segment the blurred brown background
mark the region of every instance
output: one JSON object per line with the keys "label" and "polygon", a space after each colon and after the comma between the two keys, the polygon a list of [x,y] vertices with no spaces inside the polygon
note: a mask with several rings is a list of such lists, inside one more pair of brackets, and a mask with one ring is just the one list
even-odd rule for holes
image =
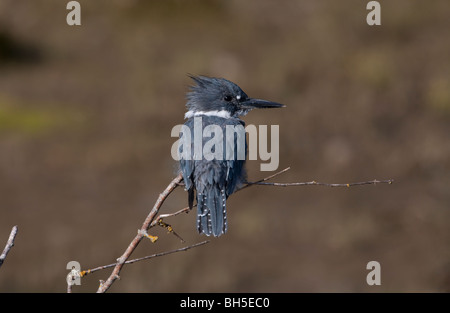
{"label": "blurred brown background", "polygon": [[[85,269],[111,263],[126,249],[159,194],[175,175],[176,163],[170,155],[172,127],[183,122],[185,95],[191,82],[186,73],[225,77],[239,84],[249,95],[288,104],[284,110],[252,112],[244,118],[248,124],[280,124],[280,169],[290,166],[291,170],[276,181],[301,181],[346,182],[393,178],[395,184],[346,188],[306,187],[252,187],[231,197],[228,203],[229,233],[202,247],[125,267],[110,292],[417,292],[450,291],[450,25],[448,0],[434,1],[409,0],[381,1],[381,26],[366,25],[366,1],[271,1],[267,0],[231,1],[80,1],[82,26],[66,25],[66,1],[0,1],[0,250],[4,247],[13,224],[20,226],[16,242],[0,271],[0,292],[65,292],[66,263],[75,259]],[[161,237],[155,244],[142,241],[132,258],[181,247],[206,239],[196,233],[194,213],[165,220],[188,242],[184,244],[161,228],[151,232]],[[112,271],[104,270],[86,277],[73,292],[92,292]],[[381,263],[381,286],[371,287],[366,284],[366,264],[373,259]],[[164,205],[162,212],[172,212],[186,206],[187,194],[179,187]],[[250,181],[272,174],[259,171],[260,160],[248,162]]]}

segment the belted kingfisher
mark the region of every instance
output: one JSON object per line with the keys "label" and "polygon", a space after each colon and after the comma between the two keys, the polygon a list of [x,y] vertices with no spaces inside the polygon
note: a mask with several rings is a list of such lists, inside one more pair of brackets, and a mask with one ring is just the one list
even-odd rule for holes
{"label": "belted kingfisher", "polygon": [[[247,143],[244,132],[245,150],[243,158],[238,158],[237,154],[238,148],[238,140],[234,133],[230,137],[224,129],[228,126],[240,126],[245,127],[245,123],[238,117],[244,116],[251,110],[255,108],[275,108],[284,107],[284,105],[274,102],[264,100],[249,98],[245,92],[234,83],[223,78],[215,78],[203,76],[189,76],[194,80],[195,84],[188,93],[186,106],[188,110],[185,116],[186,121],[184,125],[191,129],[191,148],[189,157],[180,159],[180,167],[188,197],[189,208],[193,208],[193,203],[196,191],[197,207],[197,232],[209,235],[219,236],[227,232],[226,201],[228,197],[246,182],[245,159],[247,152]],[[200,125],[202,130],[211,125],[216,125],[221,128],[223,136],[223,157],[211,159],[203,155],[199,157],[195,155],[199,151],[194,148],[194,129],[195,125]],[[227,155],[226,147],[231,145],[234,149],[233,155]],[[202,136],[202,149],[208,140]],[[182,153],[182,143],[179,147],[180,156]],[[194,121],[201,116],[201,123]]]}

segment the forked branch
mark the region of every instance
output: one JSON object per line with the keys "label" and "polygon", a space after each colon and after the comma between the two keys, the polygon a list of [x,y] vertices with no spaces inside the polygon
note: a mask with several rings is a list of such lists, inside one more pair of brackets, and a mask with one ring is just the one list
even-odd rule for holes
{"label": "forked branch", "polygon": [[[89,270],[80,272],[81,277],[98,270],[114,267],[113,271],[107,280],[101,283],[97,291],[99,293],[103,293],[107,291],[119,276],[120,271],[125,264],[135,263],[135,262],[169,254],[176,252],[183,251],[203,245],[210,241],[206,241],[182,248],[149,256],[128,261],[128,259],[141,240],[146,237],[154,241],[158,238],[155,236],[150,236],[147,232],[149,228],[159,225],[167,229],[183,241],[181,237],[175,233],[170,225],[163,222],[163,218],[171,217],[183,213],[189,213],[189,208],[184,208],[173,213],[163,214],[158,215],[160,208],[169,195],[179,186],[183,185],[182,182],[183,178],[181,173],[175,177],[162,193],[161,193],[137,234],[120,258],[117,259],[117,263],[102,266]],[[361,185],[378,184],[392,184],[394,180],[377,180],[349,183],[323,183],[314,181],[306,182],[280,183],[271,183],[267,181],[276,177],[289,170],[289,167],[255,182],[249,182],[236,191],[240,191],[246,188],[257,185],[278,186],[284,187],[291,186],[304,186],[313,185],[331,187],[349,187]]]}
{"label": "forked branch", "polygon": [[180,173],[166,188],[159,196],[157,200],[152,209],[145,220],[142,226],[139,230],[136,236],[127,248],[121,257],[117,259],[117,262],[112,273],[106,281],[100,285],[97,291],[99,293],[103,293],[107,291],[111,286],[115,280],[119,278],[119,274],[123,266],[132,253],[136,248],[139,243],[146,235],[151,223],[155,217],[158,213],[160,208],[165,200],[178,185],[182,179],[182,174]]}

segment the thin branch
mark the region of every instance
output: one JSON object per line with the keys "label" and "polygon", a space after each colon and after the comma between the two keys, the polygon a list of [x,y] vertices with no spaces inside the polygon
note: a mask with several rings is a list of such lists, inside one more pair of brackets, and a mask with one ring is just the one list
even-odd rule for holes
{"label": "thin branch", "polygon": [[315,181],[305,182],[281,183],[276,182],[272,183],[265,182],[289,170],[291,168],[289,167],[281,171],[269,176],[255,182],[249,182],[242,187],[237,190],[238,191],[256,185],[279,186],[283,187],[294,186],[304,186],[313,185],[331,187],[349,187],[361,185],[389,184],[391,184],[395,181],[393,179],[383,180],[376,180],[359,182],[349,183],[323,183]]}
{"label": "thin branch", "polygon": [[313,185],[331,187],[349,187],[363,185],[389,184],[391,184],[395,181],[393,179],[385,180],[378,180],[374,179],[376,180],[359,182],[349,183],[323,183],[314,181],[306,182],[283,183],[278,183],[256,182],[251,184],[254,185],[260,185],[279,186],[283,187],[292,186],[302,186]]}
{"label": "thin branch", "polygon": [[[141,261],[157,257],[168,255],[174,253],[185,251],[186,251],[193,248],[204,245],[210,242],[209,240],[205,241],[188,246],[181,248],[169,251],[158,253],[135,259],[126,261],[125,264],[130,264]],[[81,277],[83,277],[94,272],[108,268],[110,268],[116,266],[116,262],[112,264],[106,265],[83,271],[80,272]]]}
{"label": "thin branch", "polygon": [[252,186],[254,185],[261,184],[266,181],[271,179],[282,174],[290,169],[290,167],[288,167],[276,173],[266,177],[262,179],[255,182],[246,182],[248,183],[238,189],[236,192]]}
{"label": "thin branch", "polygon": [[117,262],[115,266],[113,271],[107,280],[98,287],[97,293],[103,293],[107,291],[111,286],[115,280],[119,278],[119,274],[123,266],[134,250],[135,250],[141,239],[145,237],[145,234],[150,226],[151,223],[155,217],[158,213],[161,206],[165,200],[170,194],[178,185],[183,179],[181,172],[166,188],[159,196],[157,200],[152,209],[145,220],[140,230],[136,236],[127,248],[121,257],[117,259]]}
{"label": "thin branch", "polygon": [[3,251],[1,255],[0,256],[0,267],[1,267],[9,252],[14,245],[14,241],[18,231],[18,226],[14,226],[11,231],[9,238]]}
{"label": "thin branch", "polygon": [[[161,214],[151,223],[149,228],[153,227],[157,225],[158,225],[159,221],[160,221],[164,218],[171,217],[178,215],[182,213],[189,213],[190,210],[189,207],[186,207],[182,209],[173,213],[163,214]],[[196,206],[195,204],[194,206]]]}

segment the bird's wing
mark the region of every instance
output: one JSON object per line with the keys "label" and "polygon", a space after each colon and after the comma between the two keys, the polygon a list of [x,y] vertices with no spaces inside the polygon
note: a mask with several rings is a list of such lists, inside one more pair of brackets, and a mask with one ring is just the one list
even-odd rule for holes
{"label": "bird's wing", "polygon": [[[183,177],[185,185],[185,190],[190,190],[193,188],[193,184],[192,175],[194,171],[195,163],[193,159],[193,138],[189,138],[189,141],[185,141],[181,140],[183,136],[188,136],[188,134],[180,133],[180,143],[178,149],[181,157],[180,162],[180,167]],[[187,158],[183,158],[183,149],[185,149],[184,144],[187,144],[190,143],[190,152]],[[191,129],[192,120],[188,120],[185,124],[187,126]],[[193,134],[190,135],[193,136]]]}
{"label": "bird's wing", "polygon": [[[234,125],[236,130],[236,131],[232,136],[226,135],[225,144],[225,151],[233,151],[233,156],[227,155],[227,167],[226,182],[227,180],[226,193],[227,197],[233,193],[246,179],[245,170],[244,166],[247,153],[247,143],[245,137],[245,125],[243,121],[239,121],[239,125]],[[236,127],[242,127],[239,131]]]}

